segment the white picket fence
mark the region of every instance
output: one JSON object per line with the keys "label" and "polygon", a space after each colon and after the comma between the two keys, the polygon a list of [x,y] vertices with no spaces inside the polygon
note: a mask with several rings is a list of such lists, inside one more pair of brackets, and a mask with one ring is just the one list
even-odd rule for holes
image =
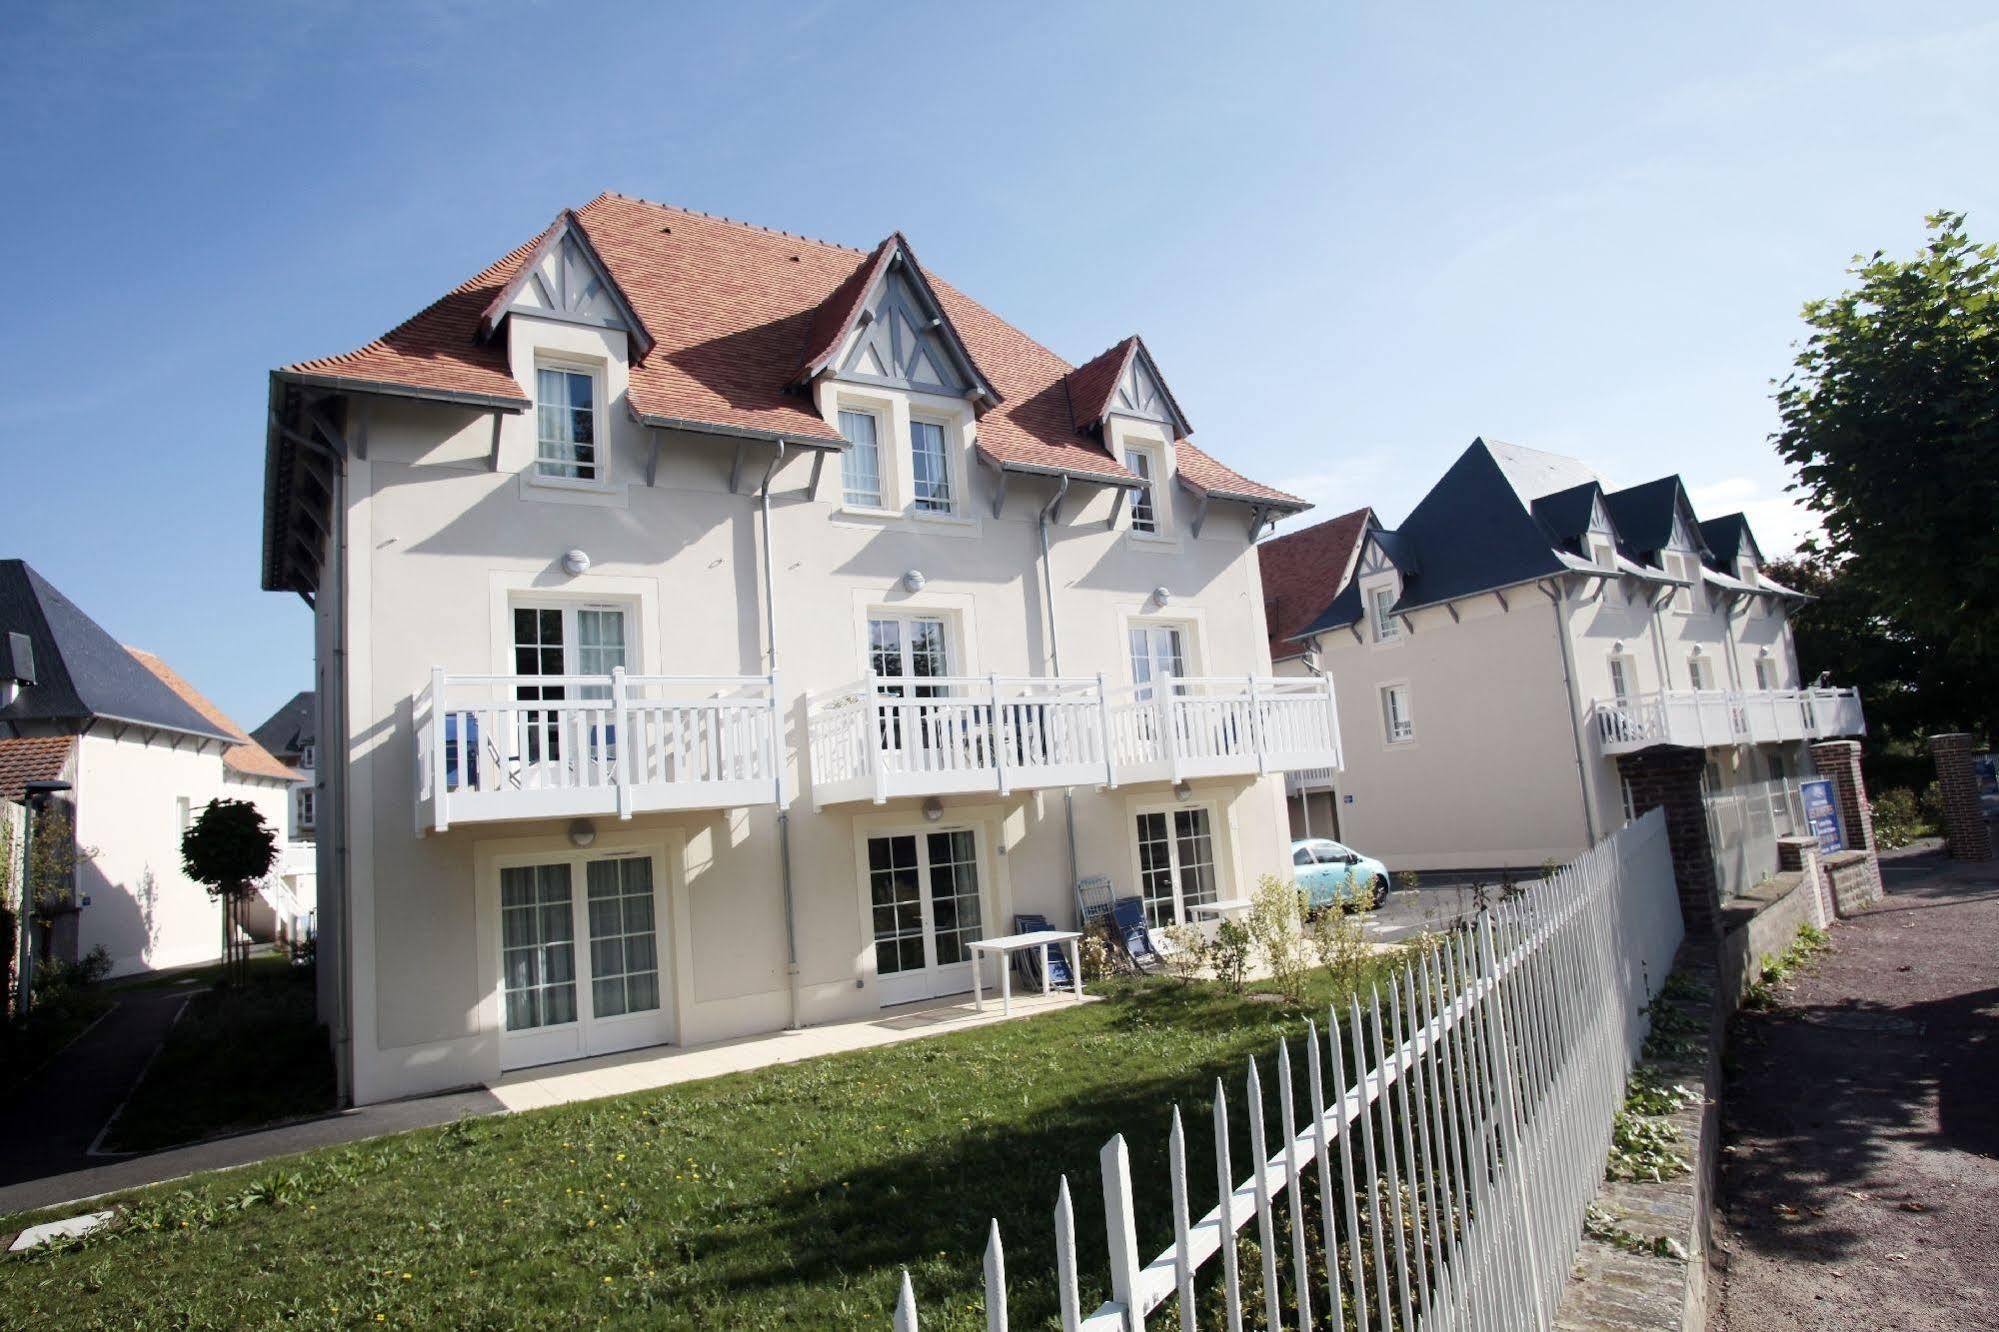
{"label": "white picket fence", "polygon": [[[1548,1330],[1604,1165],[1613,1118],[1648,1027],[1647,1008],[1668,973],[1683,932],[1661,810],[1655,810],[1431,948],[1366,997],[1303,1034],[1305,1113],[1298,1113],[1292,1041],[1275,1050],[1278,1152],[1267,1150],[1269,1110],[1256,1060],[1246,1072],[1249,1152],[1262,1167],[1234,1182],[1227,1097],[1218,1079],[1212,1106],[1218,1203],[1194,1221],[1181,1115],[1174,1107],[1167,1142],[1171,1218],[1148,1218],[1147,1233],[1172,1233],[1172,1244],[1142,1265],[1129,1154],[1121,1133],[1100,1151],[1111,1299],[1087,1315],[1080,1304],[1074,1212],[1066,1176],[1057,1185],[1053,1221],[1061,1328],[1142,1330],[1149,1315],[1177,1297],[1177,1325],[1189,1331],[1218,1304],[1231,1332],[1253,1320],[1268,1328]],[[1009,1326],[1002,1236],[995,1220],[984,1259],[985,1313],[989,1332]],[[893,1318],[897,1332],[919,1329],[916,1295],[905,1271]],[[1241,1272],[1237,1235],[1253,1222],[1260,1271]]]}

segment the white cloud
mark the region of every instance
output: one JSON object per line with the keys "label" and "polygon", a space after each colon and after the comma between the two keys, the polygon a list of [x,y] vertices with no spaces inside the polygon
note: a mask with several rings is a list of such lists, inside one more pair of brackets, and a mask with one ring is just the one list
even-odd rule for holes
{"label": "white cloud", "polygon": [[1792,495],[1783,491],[1769,492],[1764,485],[1752,479],[1738,476],[1689,487],[1688,493],[1697,515],[1705,519],[1740,510],[1744,513],[1765,557],[1775,559],[1792,555],[1805,538],[1821,532],[1819,521]]}

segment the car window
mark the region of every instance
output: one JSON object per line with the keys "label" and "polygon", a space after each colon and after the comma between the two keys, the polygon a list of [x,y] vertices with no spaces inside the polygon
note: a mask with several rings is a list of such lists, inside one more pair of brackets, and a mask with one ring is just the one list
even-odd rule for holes
{"label": "car window", "polygon": [[1314,862],[1314,857],[1309,847],[1300,847],[1294,851],[1293,861],[1295,866],[1311,866]]}
{"label": "car window", "polygon": [[1314,844],[1313,850],[1319,863],[1326,864],[1333,864],[1344,863],[1345,857],[1343,849],[1333,842],[1319,842]]}

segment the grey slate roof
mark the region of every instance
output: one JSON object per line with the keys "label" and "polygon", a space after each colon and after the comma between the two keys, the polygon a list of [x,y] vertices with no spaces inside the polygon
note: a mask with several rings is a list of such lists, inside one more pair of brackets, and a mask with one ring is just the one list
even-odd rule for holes
{"label": "grey slate roof", "polygon": [[271,753],[278,755],[299,754],[305,745],[316,744],[316,696],[313,690],[299,692],[261,725],[251,732],[251,737]]}
{"label": "grey slate roof", "polygon": [[1700,534],[1712,558],[1710,562],[1716,568],[1732,572],[1736,561],[1746,548],[1761,562],[1761,556],[1744,514],[1739,511],[1700,522],[1699,527]]}
{"label": "grey slate roof", "polygon": [[[1367,536],[1397,570],[1403,589],[1394,609],[1405,612],[1568,572],[1587,576],[1598,571],[1579,541],[1589,528],[1596,500],[1600,497],[1617,541],[1616,570],[1620,576],[1665,583],[1684,581],[1667,575],[1653,556],[1670,544],[1675,516],[1683,515],[1703,557],[1723,538],[1731,553],[1739,541],[1755,542],[1740,513],[1698,525],[1679,476],[1671,475],[1621,490],[1608,490],[1598,475],[1576,459],[1481,438],[1475,440],[1395,530],[1372,530]],[[1297,639],[1359,623],[1365,616],[1357,583],[1350,581]],[[1772,584],[1756,591],[1783,593]]]}
{"label": "grey slate roof", "polygon": [[80,729],[94,719],[120,721],[219,740],[234,741],[188,705],[84,612],[21,559],[0,560],[0,632],[26,632],[32,641],[38,681],[0,711],[0,733],[11,733],[21,724],[34,723],[39,730],[56,723],[61,729]]}

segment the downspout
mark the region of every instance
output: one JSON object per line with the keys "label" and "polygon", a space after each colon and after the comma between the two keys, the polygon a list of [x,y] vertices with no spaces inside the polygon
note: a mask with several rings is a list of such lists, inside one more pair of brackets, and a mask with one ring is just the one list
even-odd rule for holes
{"label": "downspout", "polygon": [[[779,851],[786,954],[786,968],[790,1029],[800,1028],[800,972],[796,932],[792,857],[789,836],[789,802],[781,800],[776,814]],[[778,644],[774,594],[774,555],[771,523],[770,484],[787,451],[783,439],[776,440],[776,451],[759,488],[763,566],[765,631],[767,647],[767,669],[775,681],[778,669]],[[783,735],[774,736],[781,781],[784,761]]]}
{"label": "downspout", "polygon": [[[351,707],[347,662],[348,604],[349,599],[347,477],[345,459],[335,459],[333,504],[335,508],[334,541],[338,582],[330,631],[333,647],[337,722],[341,757],[335,801],[333,862],[338,894],[337,914],[339,939],[336,972],[335,1010],[338,1023],[334,1036],[341,1102],[353,1104],[352,968],[355,951],[349,834],[351,764],[348,759]],[[432,699],[432,707],[442,707],[443,699]]]}
{"label": "downspout", "polygon": [[1575,687],[1570,648],[1559,583],[1550,580],[1537,585],[1550,599],[1554,615],[1563,674],[1565,708],[1569,715],[1585,819],[1588,846],[1594,846],[1597,840],[1597,822],[1579,712],[1580,702]]}
{"label": "downspout", "polygon": [[[1050,556],[1049,523],[1065,497],[1070,485],[1070,477],[1063,474],[1053,497],[1039,512],[1037,519],[1047,617],[1051,666],[1057,679],[1062,676]],[[1073,893],[1080,876],[1072,788],[1065,786],[1063,790],[1071,887]]]}

